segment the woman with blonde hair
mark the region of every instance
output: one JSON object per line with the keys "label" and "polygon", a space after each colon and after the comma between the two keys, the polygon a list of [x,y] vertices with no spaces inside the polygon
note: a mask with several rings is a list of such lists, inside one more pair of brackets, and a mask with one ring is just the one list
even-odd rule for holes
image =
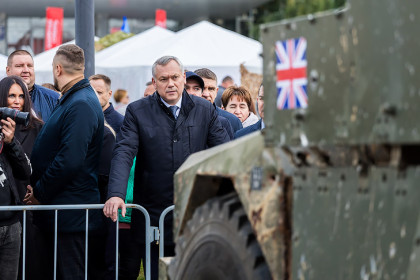
{"label": "woman with blonde hair", "polygon": [[256,115],[255,106],[252,100],[251,94],[246,88],[242,86],[238,87],[234,86],[230,86],[224,91],[221,99],[222,103],[223,109],[233,114],[239,118],[244,128],[251,125],[256,123],[259,119]]}
{"label": "woman with blonde hair", "polygon": [[117,103],[115,106],[115,110],[120,113],[120,114],[125,115],[125,113],[127,106],[129,102],[129,96],[127,90],[121,89],[117,89],[115,93],[114,94],[114,99]]}

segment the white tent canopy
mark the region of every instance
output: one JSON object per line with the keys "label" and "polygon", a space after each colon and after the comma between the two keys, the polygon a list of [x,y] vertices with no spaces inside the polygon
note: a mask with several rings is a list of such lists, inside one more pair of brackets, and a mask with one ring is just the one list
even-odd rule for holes
{"label": "white tent canopy", "polygon": [[111,46],[103,50],[96,55],[96,67],[113,67],[117,68],[138,65],[137,59],[143,55],[142,50],[148,47],[153,47],[174,36],[175,33],[166,29],[156,26],[145,31]]}
{"label": "white tent canopy", "polygon": [[174,32],[155,26],[143,32],[109,47],[100,52],[96,56],[96,73],[108,75],[112,82],[112,90],[114,91],[119,88],[128,90],[131,102],[142,97],[147,82],[151,80],[151,63],[146,66],[139,63],[141,58],[148,55],[147,49],[151,49],[162,44],[171,37],[175,36]]}
{"label": "white tent canopy", "polygon": [[[35,56],[34,57],[35,81],[37,84],[48,83],[53,83],[52,64],[53,59],[56,53],[56,52],[60,46],[68,44],[75,44],[75,40],[72,40],[61,45],[48,50],[41,53]],[[95,41],[100,39],[97,37],[95,37]]]}
{"label": "white tent canopy", "polygon": [[7,57],[8,56],[5,56],[0,54],[0,79],[1,79],[6,76]]}
{"label": "white tent canopy", "polygon": [[261,58],[258,57],[262,50],[262,46],[259,42],[205,21],[203,21],[178,32],[175,35],[162,38],[162,35],[151,41],[147,44],[142,44],[134,48],[128,48],[120,50],[129,39],[116,44],[114,50],[115,55],[107,57],[106,63],[98,58],[103,53],[99,53],[96,61],[97,65],[96,72],[110,76],[113,84],[112,89],[123,88],[128,90],[131,101],[142,98],[146,82],[151,80],[151,67],[155,60],[164,55],[172,55],[178,57],[183,63],[185,68],[192,71],[204,67],[208,68],[215,72],[219,81],[229,74],[238,85],[240,82],[240,64],[246,62],[247,69],[250,71],[260,73],[262,66]]}
{"label": "white tent canopy", "polygon": [[[59,46],[58,46],[43,52],[35,56],[34,57],[35,80],[36,84],[49,83],[53,83],[52,64],[52,62],[56,52],[61,45]],[[72,41],[62,44],[62,45],[69,44],[74,44],[76,40],[72,40]]]}
{"label": "white tent canopy", "polygon": [[[175,33],[159,27],[154,27],[128,39],[122,41],[96,54],[95,60],[96,68],[96,73],[108,75],[111,79],[113,92],[118,88],[127,89],[131,101],[137,100],[143,96],[145,85],[152,78],[151,68],[156,59],[165,55],[177,56],[183,63],[186,69],[193,71],[199,68],[208,68],[216,73],[219,83],[225,76],[229,75],[234,79],[235,83],[240,84],[240,64],[244,63],[249,71],[261,74],[262,62],[260,55],[262,51],[262,46],[259,42],[208,22],[203,21]],[[57,49],[52,49],[34,57],[37,83],[52,82],[52,59]]]}

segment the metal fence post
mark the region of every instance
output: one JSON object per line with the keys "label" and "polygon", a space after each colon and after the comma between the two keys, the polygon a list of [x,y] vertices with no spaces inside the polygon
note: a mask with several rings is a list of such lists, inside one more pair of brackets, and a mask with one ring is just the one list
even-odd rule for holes
{"label": "metal fence post", "polygon": [[23,210],[23,241],[22,258],[22,279],[25,280],[25,276],[26,258],[26,210]]}
{"label": "metal fence post", "polygon": [[159,258],[165,257],[164,256],[164,220],[168,212],[174,210],[174,205],[167,207],[161,214],[159,220]]}
{"label": "metal fence post", "polygon": [[[54,279],[57,279],[57,263],[58,215],[58,210],[86,210],[85,243],[86,248],[85,251],[85,280],[88,276],[88,251],[89,209],[103,209],[104,204],[82,204],[78,205],[47,205],[25,206],[0,206],[0,211],[23,211],[23,239],[24,237],[23,246],[23,265],[22,278],[25,279],[26,237],[26,211],[30,210],[33,211],[54,211]],[[169,211],[173,210],[174,206],[170,206],[162,212],[159,223],[159,227],[162,233],[158,237],[155,235],[157,228],[150,225],[150,215],[144,207],[134,204],[126,204],[126,207],[136,209],[141,211],[145,217],[146,249],[145,279],[150,280],[151,267],[150,254],[150,243],[157,239],[163,247],[163,238],[164,226],[163,224],[164,218]],[[117,219],[116,226],[116,279],[118,279],[118,262],[119,240],[119,222]]]}

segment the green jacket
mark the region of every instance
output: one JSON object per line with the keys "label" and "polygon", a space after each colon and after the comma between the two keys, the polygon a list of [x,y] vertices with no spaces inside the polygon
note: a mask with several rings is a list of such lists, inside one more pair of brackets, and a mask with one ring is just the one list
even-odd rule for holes
{"label": "green jacket", "polygon": [[[130,171],[129,177],[127,185],[127,191],[126,196],[125,203],[131,204],[133,201],[133,192],[134,178],[135,166],[136,158],[134,158],[132,167]],[[125,223],[131,223],[131,214],[132,210],[131,208],[127,208],[126,215],[125,217],[122,217],[121,212],[119,212],[119,221]]]}

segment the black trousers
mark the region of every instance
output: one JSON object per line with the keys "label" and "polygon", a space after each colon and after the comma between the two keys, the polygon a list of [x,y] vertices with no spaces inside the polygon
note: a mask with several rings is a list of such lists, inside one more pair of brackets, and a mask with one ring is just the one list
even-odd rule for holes
{"label": "black trousers", "polygon": [[[85,245],[85,233],[58,233],[57,238],[57,279],[68,280],[84,279],[84,272],[85,263],[84,259]],[[36,246],[38,254],[38,258],[40,265],[39,269],[31,275],[28,275],[28,279],[53,279],[54,271],[54,234],[51,232],[45,232],[36,228],[35,234],[36,236]]]}
{"label": "black trousers", "polygon": [[[136,238],[133,238],[129,231],[120,231],[120,257],[119,280],[136,280],[139,274],[141,261],[143,261],[144,274],[146,274],[146,269],[145,246],[144,241],[140,242],[132,239]],[[160,246],[153,242],[150,249],[151,257],[151,280],[158,280],[159,247]],[[164,256],[174,256],[174,245],[170,245],[164,247]],[[126,244],[126,241],[129,241],[129,244]],[[123,240],[123,245],[121,242]]]}
{"label": "black trousers", "polygon": [[[76,233],[58,233],[57,238],[57,279],[64,280],[80,280],[85,279],[85,232],[78,232]],[[27,280],[45,280],[53,279],[54,271],[54,234],[51,232],[45,232],[35,227],[35,236],[37,255],[39,266],[37,270],[27,276]],[[105,267],[105,235],[89,235],[88,266],[88,279],[104,279]]]}

